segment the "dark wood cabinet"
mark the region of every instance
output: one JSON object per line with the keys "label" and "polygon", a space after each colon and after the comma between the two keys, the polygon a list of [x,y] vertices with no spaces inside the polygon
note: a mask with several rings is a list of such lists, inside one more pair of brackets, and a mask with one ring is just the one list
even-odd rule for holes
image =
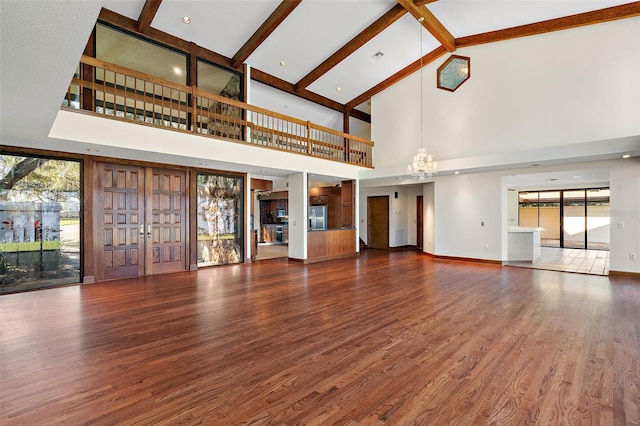
{"label": "dark wood cabinet", "polygon": [[309,204],[312,205],[327,205],[329,202],[329,196],[327,195],[315,195],[309,197]]}

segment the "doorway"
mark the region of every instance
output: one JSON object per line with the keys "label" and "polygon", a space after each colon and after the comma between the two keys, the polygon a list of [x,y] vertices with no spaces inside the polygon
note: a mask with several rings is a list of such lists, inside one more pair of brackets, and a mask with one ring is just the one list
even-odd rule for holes
{"label": "doorway", "polygon": [[101,280],[132,277],[181,271],[186,270],[186,171],[103,163],[96,163],[96,181],[94,185],[96,230],[94,228],[96,279]]}
{"label": "doorway", "polygon": [[591,188],[584,189],[545,191],[528,191],[519,193],[519,226],[544,228],[541,234],[541,246],[546,247],[577,249],[609,250],[610,221],[609,188]]}
{"label": "doorway", "polygon": [[389,196],[373,196],[367,198],[367,219],[368,227],[367,232],[368,248],[377,249],[389,249]]}

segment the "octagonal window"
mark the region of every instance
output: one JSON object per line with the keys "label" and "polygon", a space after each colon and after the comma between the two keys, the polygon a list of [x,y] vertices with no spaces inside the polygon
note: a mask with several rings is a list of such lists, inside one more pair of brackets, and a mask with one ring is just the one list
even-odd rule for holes
{"label": "octagonal window", "polygon": [[470,58],[456,55],[452,55],[437,69],[437,87],[444,90],[454,91],[470,78]]}

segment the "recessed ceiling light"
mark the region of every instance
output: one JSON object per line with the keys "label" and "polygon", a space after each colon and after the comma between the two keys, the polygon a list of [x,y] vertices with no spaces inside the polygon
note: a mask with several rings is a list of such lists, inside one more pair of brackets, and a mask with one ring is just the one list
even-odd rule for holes
{"label": "recessed ceiling light", "polygon": [[173,67],[173,70],[176,75],[182,75],[182,71],[181,68],[177,67]]}
{"label": "recessed ceiling light", "polygon": [[621,156],[623,157],[622,158],[626,159],[631,157],[631,155],[629,154],[625,154]]}
{"label": "recessed ceiling light", "polygon": [[404,178],[400,177],[395,178],[398,180],[402,180]]}
{"label": "recessed ceiling light", "polygon": [[286,66],[286,62],[285,61],[281,61],[280,60],[279,65],[283,67]]}
{"label": "recessed ceiling light", "polygon": [[461,173],[459,171],[455,171],[454,173],[455,175],[459,175]]}
{"label": "recessed ceiling light", "polygon": [[336,91],[341,91],[341,87],[339,85],[337,88],[336,86]]}
{"label": "recessed ceiling light", "polygon": [[572,177],[575,179],[583,178],[582,177],[582,175],[577,175]]}
{"label": "recessed ceiling light", "polygon": [[182,18],[182,22],[185,24],[189,24],[191,23],[191,19],[187,16],[185,16]]}

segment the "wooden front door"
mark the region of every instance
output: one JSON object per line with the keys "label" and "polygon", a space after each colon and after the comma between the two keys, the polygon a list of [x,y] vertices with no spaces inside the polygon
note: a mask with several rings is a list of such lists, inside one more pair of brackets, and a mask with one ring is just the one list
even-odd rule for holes
{"label": "wooden front door", "polygon": [[156,169],[97,162],[94,188],[96,204],[94,210],[96,214],[94,222],[97,226],[94,230],[96,277],[99,280],[123,278],[185,270],[186,234],[186,175],[184,171]]}
{"label": "wooden front door", "polygon": [[367,198],[367,210],[368,230],[367,234],[368,242],[368,248],[377,249],[389,249],[389,196],[376,196]]}
{"label": "wooden front door", "polygon": [[145,259],[145,268],[147,274],[174,272],[186,270],[185,255],[186,249],[185,242],[186,228],[185,224],[186,214],[186,173],[183,171],[163,169],[152,169],[148,168],[146,176],[150,182],[147,186],[147,194],[151,194],[151,197],[147,196],[147,207],[146,223],[148,234],[146,244]]}
{"label": "wooden front door", "polygon": [[416,201],[416,225],[417,223],[416,234],[417,247],[421,252],[423,249],[424,234],[423,221],[423,195],[418,195]]}

